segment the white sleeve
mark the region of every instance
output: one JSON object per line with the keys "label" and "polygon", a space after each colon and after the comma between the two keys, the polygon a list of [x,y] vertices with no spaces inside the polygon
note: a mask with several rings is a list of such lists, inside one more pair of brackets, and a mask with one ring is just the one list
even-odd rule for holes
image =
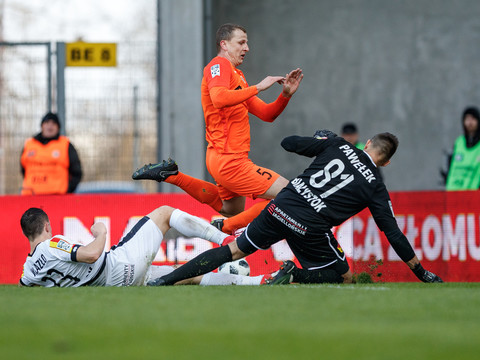
{"label": "white sleeve", "polygon": [[72,261],[76,262],[76,255],[78,248],[82,245],[70,243],[67,239],[62,236],[54,236],[49,242],[50,253],[55,257],[63,261]]}

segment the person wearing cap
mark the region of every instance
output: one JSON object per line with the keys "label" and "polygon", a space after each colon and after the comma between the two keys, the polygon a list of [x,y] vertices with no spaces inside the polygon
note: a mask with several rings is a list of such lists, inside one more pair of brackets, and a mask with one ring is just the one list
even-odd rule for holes
{"label": "person wearing cap", "polygon": [[363,150],[365,145],[364,143],[359,142],[359,135],[357,127],[354,123],[347,123],[342,126],[341,135],[344,139],[356,147],[361,150]]}
{"label": "person wearing cap", "polygon": [[49,112],[42,118],[41,125],[41,132],[25,141],[20,160],[23,179],[21,194],[26,195],[60,194],[73,193],[80,181],[82,176],[82,172],[80,160],[77,151],[68,138],[60,135],[60,122],[57,114]]}
{"label": "person wearing cap", "polygon": [[480,128],[479,124],[480,120],[480,112],[477,107],[468,107],[463,111],[462,118],[462,125],[464,134],[458,137],[455,142],[446,181],[446,191],[467,190],[478,190],[480,186]]}

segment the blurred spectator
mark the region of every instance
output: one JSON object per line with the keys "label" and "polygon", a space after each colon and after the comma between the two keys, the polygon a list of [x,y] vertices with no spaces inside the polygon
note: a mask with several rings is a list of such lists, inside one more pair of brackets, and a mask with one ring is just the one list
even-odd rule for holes
{"label": "blurred spectator", "polygon": [[341,137],[342,137],[347,141],[353,145],[354,145],[359,149],[363,150],[365,145],[364,143],[359,142],[359,135],[357,127],[354,123],[346,123],[342,126],[341,133]]}
{"label": "blurred spectator", "polygon": [[22,174],[24,178],[21,193],[23,195],[56,194],[73,193],[81,179],[82,175],[81,163],[76,150],[67,137],[60,135],[60,123],[57,115],[53,113],[49,112],[42,118],[41,125],[41,132],[25,141],[20,161]]}
{"label": "blurred spectator", "polygon": [[455,142],[448,170],[444,173],[446,180],[446,190],[450,191],[455,190],[476,190],[480,188],[480,146],[479,142],[480,136],[480,129],[479,125],[480,119],[480,113],[477,107],[467,107],[462,114],[462,124],[464,134],[458,137]]}

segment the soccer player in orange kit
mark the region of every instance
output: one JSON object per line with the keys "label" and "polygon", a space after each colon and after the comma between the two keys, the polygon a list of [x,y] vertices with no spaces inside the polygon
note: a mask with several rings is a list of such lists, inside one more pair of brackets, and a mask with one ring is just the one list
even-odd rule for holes
{"label": "soccer player in orange kit", "polygon": [[[256,85],[249,86],[242,72],[237,67],[242,64],[246,55],[249,51],[247,33],[243,27],[235,24],[223,24],[217,31],[216,36],[217,56],[205,67],[201,87],[201,99],[206,126],[206,137],[208,144],[206,155],[206,163],[208,171],[216,181],[216,185],[206,181],[194,178],[178,171],[178,165],[171,159],[158,164],[149,164],[137,170],[131,177],[136,180],[149,179],[170,183],[178,186],[200,202],[207,204],[228,218],[216,225],[223,231],[229,233],[248,224],[284,186],[288,185],[288,180],[271,170],[254,164],[248,157],[250,149],[250,137],[249,112],[267,122],[273,122],[286,107],[291,97],[297,90],[303,78],[302,70],[297,68],[284,76],[268,76]],[[276,83],[282,84],[282,92],[274,102],[267,104],[257,97],[258,93],[269,88]],[[244,212],[246,196],[254,199],[258,197],[266,200],[255,204]]]}

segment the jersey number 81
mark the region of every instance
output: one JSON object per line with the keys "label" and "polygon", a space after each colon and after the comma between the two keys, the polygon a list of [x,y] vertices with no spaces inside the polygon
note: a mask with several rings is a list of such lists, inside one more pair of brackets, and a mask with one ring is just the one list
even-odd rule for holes
{"label": "jersey number 81", "polygon": [[[339,159],[333,159],[321,170],[314,174],[310,178],[310,185],[315,188],[319,189],[323,187],[328,183],[332,181],[332,186],[331,188],[320,195],[321,198],[326,198],[347,185],[354,180],[354,174],[343,174],[345,167],[344,163]],[[341,182],[333,181],[333,180],[338,178]],[[337,182],[334,186],[333,184],[336,182]]]}

